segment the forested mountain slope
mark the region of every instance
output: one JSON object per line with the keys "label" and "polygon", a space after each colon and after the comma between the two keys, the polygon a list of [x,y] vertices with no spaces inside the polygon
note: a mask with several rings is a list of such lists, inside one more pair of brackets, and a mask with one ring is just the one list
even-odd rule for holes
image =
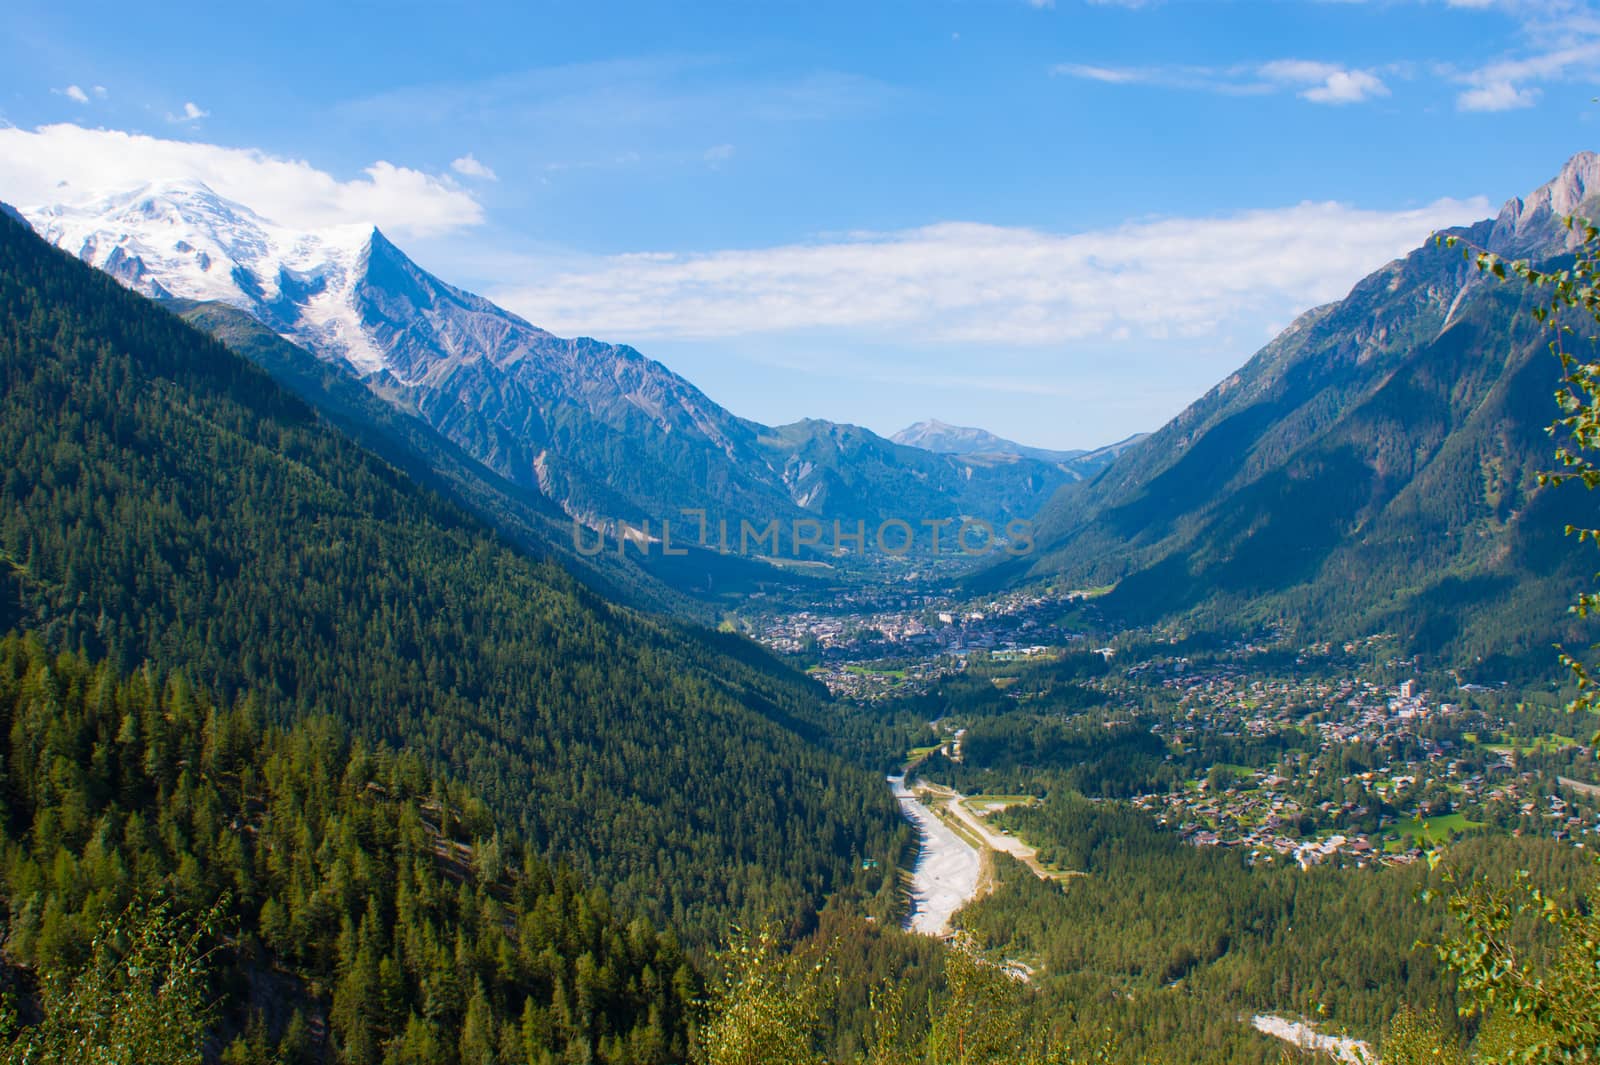
{"label": "forested mountain slope", "polygon": [[0,639],[0,753],[5,765],[0,904],[6,922],[5,976],[25,994],[38,977],[78,966],[104,917],[125,922],[122,909],[164,897],[190,927],[221,900],[209,999],[220,1003],[210,1031],[231,1065],[479,1061],[498,1050],[503,1061],[601,1061],[634,1065],[684,1060],[696,977],[671,938],[613,913],[604,893],[541,861],[495,829],[487,808],[460,789],[430,778],[417,757],[355,743],[329,718],[314,718],[285,731],[264,727],[252,696],[227,711],[176,674],[143,668],[124,678],[79,656],[50,656],[35,640]]}
{"label": "forested mountain slope", "polygon": [[534,557],[553,559],[610,601],[710,624],[720,616],[715,599],[771,587],[799,588],[819,581],[735,554],[722,555],[696,546],[694,521],[678,524],[672,556],[660,550],[619,549],[615,539],[603,540],[582,529],[557,504],[538,490],[497,474],[402,405],[388,401],[334,365],[289,342],[245,312],[219,301],[192,303],[180,300],[167,303],[184,319],[269,373],[278,383],[313,406],[331,424],[420,483],[436,490],[479,516]]}
{"label": "forested mountain slope", "polygon": [[[1362,280],[1343,301],[1308,312],[1245,365],[1157,433],[1135,445],[1092,483],[1060,493],[1039,517],[1038,554],[1007,571],[1008,579],[1052,578],[1070,587],[1117,586],[1101,602],[1106,610],[1132,622],[1184,617],[1201,625],[1279,622],[1325,637],[1393,631],[1413,650],[1500,663],[1581,635],[1561,625],[1565,604],[1593,566],[1560,537],[1565,523],[1593,524],[1597,501],[1578,491],[1540,491],[1536,475],[1550,466],[1558,364],[1546,349],[1550,336],[1522,312],[1522,291],[1481,276],[1459,251],[1430,243]],[[1600,156],[1577,155],[1553,183],[1458,235],[1473,246],[1549,260],[1569,247],[1558,215],[1600,208]]]}
{"label": "forested mountain slope", "polygon": [[821,690],[745,642],[647,619],[601,602],[554,565],[533,563],[481,524],[332,430],[261,372],[168,312],[49,246],[9,218],[0,220],[0,426],[0,627],[30,627],[53,649],[83,649],[125,672],[147,661],[188,674],[225,704],[252,691],[268,719],[283,722],[316,712],[347,723],[359,737],[413,751],[432,771],[471,785],[503,825],[519,827],[534,848],[613,888],[619,906],[655,915],[702,943],[735,914],[803,915],[829,892],[850,887],[888,908],[905,831],[880,780],[824,752],[809,740],[823,711]]}

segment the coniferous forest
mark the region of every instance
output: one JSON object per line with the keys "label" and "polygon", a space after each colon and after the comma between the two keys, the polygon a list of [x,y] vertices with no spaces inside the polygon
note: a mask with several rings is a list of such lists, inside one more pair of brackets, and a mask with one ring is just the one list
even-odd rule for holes
{"label": "coniferous forest", "polygon": [[[361,744],[330,718],[311,717],[285,730],[267,726],[253,697],[224,709],[184,678],[146,666],[127,676],[77,655],[51,656],[35,640],[11,637],[0,643],[0,723],[5,727],[4,867],[9,959],[26,973],[70,971],[84,964],[101,923],[149,900],[165,899],[180,914],[219,911],[208,992],[230,1005],[218,1012],[211,1034],[229,1062],[482,1060],[664,1062],[683,1059],[696,978],[678,945],[641,918],[623,921],[603,892],[502,834],[484,803],[430,775],[416,756]],[[26,990],[28,978],[13,969],[11,987]]]}
{"label": "coniferous forest", "polygon": [[184,672],[227,707],[250,693],[264,721],[286,724],[309,714],[329,716],[367,742],[407,748],[436,775],[469,785],[500,821],[642,912],[706,946],[731,918],[812,911],[830,891],[851,890],[888,914],[895,904],[891,869],[910,838],[878,780],[823,750],[816,741],[823,706],[815,689],[747,645],[609,607],[552,565],[529,561],[480,524],[336,434],[263,374],[167,312],[44,245],[9,217],[0,221],[0,306],[4,391],[0,428],[4,626],[30,629],[50,648],[83,653],[124,673],[146,664]]}

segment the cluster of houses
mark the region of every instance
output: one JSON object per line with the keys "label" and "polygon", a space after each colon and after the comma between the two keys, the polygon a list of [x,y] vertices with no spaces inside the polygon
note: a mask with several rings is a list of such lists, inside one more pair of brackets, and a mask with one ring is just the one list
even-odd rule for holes
{"label": "cluster of houses", "polygon": [[[1197,846],[1246,847],[1253,860],[1292,861],[1305,868],[1335,859],[1360,865],[1417,861],[1423,832],[1468,829],[1478,822],[1454,811],[1471,810],[1473,818],[1582,843],[1600,834],[1600,789],[1565,780],[1558,785],[1516,765],[1510,753],[1485,749],[1464,750],[1451,739],[1460,705],[1431,696],[1415,678],[1390,686],[1328,667],[1340,650],[1326,643],[1301,649],[1290,676],[1256,667],[1256,655],[1281,654],[1281,643],[1272,637],[1241,643],[1221,658],[1199,663],[1178,655],[1135,661],[1102,686],[1113,701],[1120,688],[1162,687],[1175,701],[1175,710],[1152,730],[1181,745],[1209,736],[1269,737],[1276,733],[1315,737],[1312,749],[1269,770],[1243,770],[1217,782],[1195,781],[1171,793],[1142,795],[1133,801]],[[758,614],[747,620],[752,635],[776,651],[816,655],[812,674],[838,696],[867,701],[930,690],[940,679],[965,670],[971,652],[981,650],[1003,661],[1052,655],[1081,637],[1045,620],[1053,602],[1031,592],[960,605],[930,597],[878,591],[845,593],[834,611]],[[1382,766],[1341,768],[1322,755],[1348,745],[1406,754]],[[1392,636],[1381,634],[1343,645],[1345,654],[1366,653]]]}
{"label": "cluster of houses", "polygon": [[826,662],[862,661],[868,659],[916,659],[965,655],[973,651],[989,651],[1009,655],[1033,652],[1047,645],[1071,642],[1077,635],[1038,620],[1036,613],[1049,602],[1038,594],[1016,592],[978,604],[955,605],[945,600],[922,596],[851,594],[841,596],[837,610],[824,613],[812,611],[757,613],[745,620],[751,636],[778,653],[816,653]]}
{"label": "cluster of houses", "polygon": [[[1457,704],[1433,699],[1411,678],[1388,690],[1355,677],[1301,679],[1253,676],[1236,663],[1196,670],[1184,659],[1146,665],[1179,700],[1176,721],[1164,730],[1177,740],[1200,733],[1261,737],[1282,729],[1315,728],[1318,756],[1347,744],[1365,744],[1368,751],[1406,749],[1408,756],[1394,764],[1337,772],[1331,759],[1300,755],[1296,769],[1254,770],[1223,778],[1224,788],[1199,780],[1171,793],[1140,796],[1134,801],[1194,845],[1247,847],[1255,860],[1288,859],[1306,868],[1337,857],[1356,864],[1413,862],[1420,856],[1422,832],[1441,835],[1479,824],[1451,811],[1472,810],[1485,821],[1581,843],[1600,834],[1599,790],[1564,778],[1554,787],[1535,770],[1519,768],[1508,751],[1474,748],[1470,759],[1455,741],[1418,730],[1428,723],[1448,724],[1462,712]],[[1374,818],[1373,808],[1392,810]],[[1347,827],[1360,821],[1365,831]]]}

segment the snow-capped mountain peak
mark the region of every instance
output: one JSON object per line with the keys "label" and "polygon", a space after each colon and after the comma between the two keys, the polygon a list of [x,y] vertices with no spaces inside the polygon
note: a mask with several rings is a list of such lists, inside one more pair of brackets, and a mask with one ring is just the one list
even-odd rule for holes
{"label": "snow-capped mountain peak", "polygon": [[349,225],[302,233],[279,225],[218,194],[200,181],[151,183],[84,203],[22,209],[23,215],[45,239],[114,276],[133,289],[151,297],[223,302],[245,310],[291,340],[347,362],[362,375],[384,368],[384,354],[363,326],[354,298],[376,230],[369,226]]}
{"label": "snow-capped mountain peak", "polygon": [[[29,208],[22,213],[40,236],[152,298],[221,302],[238,308],[297,345],[364,378],[381,375],[389,385],[416,391],[414,402],[443,417],[447,409],[433,396],[482,391],[485,405],[516,407],[518,421],[545,405],[580,405],[618,428],[641,416],[663,433],[688,429],[725,454],[733,450],[732,436],[749,432],[687,382],[627,347],[555,337],[485,299],[445,283],[418,266],[372,225],[349,225],[306,232],[292,230],[220,195],[200,181],[151,183],[86,202]],[[538,433],[548,429],[542,412],[532,419]]]}
{"label": "snow-capped mountain peak", "polygon": [[[433,277],[370,225],[297,232],[227,199],[198,181],[144,186],[89,202],[27,209],[24,216],[40,235],[151,298],[227,303],[324,361],[340,367],[508,480],[548,495],[571,514],[594,524],[619,516],[677,515],[683,507],[730,507],[735,517],[776,516],[828,508],[881,518],[890,506],[947,514],[983,513],[1004,520],[1029,511],[1070,474],[1026,459],[975,466],[942,456],[906,454],[859,429],[846,436],[804,429],[773,429],[735,417],[681,377],[630,347],[583,338],[560,339],[485,299]],[[799,451],[829,480],[793,496],[779,471]],[[841,478],[837,470],[865,461],[874,473]]]}

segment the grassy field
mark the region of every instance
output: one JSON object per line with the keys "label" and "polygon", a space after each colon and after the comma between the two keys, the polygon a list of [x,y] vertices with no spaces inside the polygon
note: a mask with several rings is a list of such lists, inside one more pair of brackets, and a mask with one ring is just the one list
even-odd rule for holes
{"label": "grassy field", "polygon": [[1033,805],[1039,801],[1037,797],[1032,795],[986,795],[968,796],[963,801],[963,805],[975,815],[982,816],[995,810],[1017,805]]}
{"label": "grassy field", "polygon": [[1399,838],[1390,842],[1398,845],[1391,849],[1404,849],[1417,842],[1424,846],[1447,842],[1452,834],[1459,833],[1483,826],[1483,822],[1471,821],[1459,812],[1446,815],[1423,819],[1415,818],[1400,822],[1389,828],[1389,832],[1397,834]]}
{"label": "grassy field", "polygon": [[900,680],[904,680],[906,676],[906,670],[902,668],[888,669],[879,669],[864,665],[850,664],[845,667],[846,671],[855,674],[865,676],[888,676]]}
{"label": "grassy field", "polygon": [[1251,779],[1258,770],[1254,767],[1241,764],[1221,762],[1215,762],[1212,767],[1230,771],[1235,775],[1246,780]]}
{"label": "grassy field", "polygon": [[1513,749],[1523,754],[1530,754],[1538,752],[1556,752],[1580,745],[1579,741],[1574,737],[1554,733],[1531,737],[1513,736],[1504,736],[1505,742],[1495,743],[1486,743],[1475,733],[1466,733],[1463,737],[1468,742],[1485,749],[1502,753],[1510,753]]}

